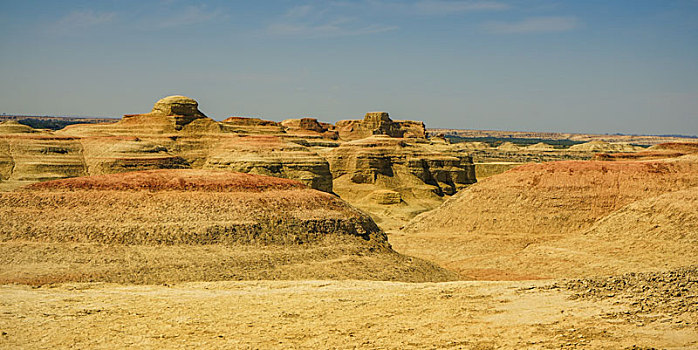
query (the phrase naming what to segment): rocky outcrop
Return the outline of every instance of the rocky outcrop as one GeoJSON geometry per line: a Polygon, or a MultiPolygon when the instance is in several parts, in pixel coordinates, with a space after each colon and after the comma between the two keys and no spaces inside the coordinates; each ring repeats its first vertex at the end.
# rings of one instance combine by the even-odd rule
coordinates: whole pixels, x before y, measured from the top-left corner
{"type": "Polygon", "coordinates": [[[403,139],[392,138],[386,135],[376,135],[366,138],[344,143],[338,147],[321,153],[328,160],[333,178],[334,191],[347,201],[376,215],[375,218],[380,221],[390,220],[394,224],[399,225],[418,213],[438,206],[447,197],[475,182],[475,174],[471,158],[465,154],[453,151],[441,150],[429,150],[429,144],[411,143],[403,139]],[[388,208],[375,207],[375,205],[393,205],[400,204],[398,207],[388,208]]]}
{"type": "Polygon", "coordinates": [[[398,204],[402,202],[402,197],[400,193],[395,191],[387,190],[375,190],[370,195],[371,200],[377,204],[384,205],[389,205],[398,204]]]}
{"type": "Polygon", "coordinates": [[[323,123],[314,118],[302,118],[298,119],[288,119],[281,122],[286,131],[290,134],[301,136],[319,136],[328,139],[334,140],[338,139],[338,134],[335,130],[335,126],[328,123],[323,123]]]}
{"type": "Polygon", "coordinates": [[[197,119],[203,118],[207,118],[203,113],[198,110],[198,102],[188,97],[182,96],[168,96],[156,102],[151,112],[146,115],[155,116],[164,116],[170,118],[174,121],[175,127],[177,130],[197,119]]]}
{"type": "Polygon", "coordinates": [[[175,150],[176,142],[169,138],[149,138],[143,139],[132,136],[107,136],[97,138],[93,137],[85,138],[80,140],[84,147],[84,159],[89,175],[95,175],[110,174],[140,170],[169,169],[181,169],[190,167],[190,163],[179,155],[175,150]]]}
{"type": "Polygon", "coordinates": [[[343,131],[333,125],[310,118],[289,119],[279,123],[258,118],[230,117],[221,122],[210,119],[200,111],[196,100],[183,96],[170,96],[157,101],[149,113],[128,115],[117,123],[73,125],[46,136],[55,138],[50,142],[64,143],[69,150],[50,158],[62,170],[38,176],[41,171],[29,168],[25,160],[36,156],[26,147],[12,147],[22,134],[8,134],[6,143],[0,145],[0,179],[21,178],[28,182],[77,176],[110,174],[140,170],[173,169],[221,169],[295,179],[313,188],[332,193],[336,182],[346,184],[345,188],[359,184],[375,187],[359,191],[366,200],[374,204],[387,203],[400,205],[425,202],[417,211],[427,210],[473,181],[472,161],[466,154],[447,147],[447,143],[432,146],[426,138],[423,123],[411,121],[392,121],[386,112],[367,113],[363,120],[346,121],[343,131]],[[396,191],[399,195],[370,201],[367,196],[375,190],[396,191]],[[340,147],[344,141],[338,137],[341,132],[350,139],[371,137],[368,142],[350,143],[340,147]],[[336,165],[331,170],[329,159],[336,165]],[[415,187],[410,189],[407,183],[414,183],[415,187]]]}
{"type": "Polygon", "coordinates": [[[472,160],[468,155],[446,154],[430,151],[419,145],[378,135],[365,139],[346,143],[327,154],[334,179],[347,175],[353,182],[359,184],[373,184],[380,181],[380,178],[393,177],[399,171],[414,177],[426,185],[433,186],[432,192],[437,195],[452,195],[460,189],[475,182],[472,160]]]}
{"type": "Polygon", "coordinates": [[[221,124],[205,116],[198,108],[198,103],[193,99],[183,96],[168,96],[156,102],[151,112],[143,114],[133,114],[125,115],[118,123],[100,124],[78,124],[69,126],[58,132],[65,134],[84,136],[123,135],[143,136],[182,133],[218,133],[222,132],[221,124]]]}
{"type": "Polygon", "coordinates": [[[0,176],[3,180],[4,185],[13,187],[24,183],[50,180],[71,177],[88,175],[83,156],[83,148],[79,138],[61,137],[39,134],[22,134],[11,137],[0,138],[0,176]]]}
{"type": "Polygon", "coordinates": [[[231,117],[220,123],[208,118],[199,111],[197,101],[181,96],[173,96],[158,101],[150,113],[127,116],[120,122],[108,125],[97,125],[75,126],[68,128],[60,133],[80,136],[85,148],[84,157],[89,174],[107,174],[138,170],[191,168],[222,169],[295,179],[313,188],[332,193],[332,179],[327,161],[304,145],[287,141],[281,137],[287,136],[281,123],[254,118],[231,117]]]}
{"type": "Polygon", "coordinates": [[[221,122],[233,125],[256,126],[254,127],[261,126],[279,126],[280,123],[272,121],[264,120],[259,118],[245,117],[237,117],[228,117],[221,122]]]}
{"type": "Polygon", "coordinates": [[[395,122],[398,126],[402,133],[402,137],[407,138],[426,138],[426,127],[424,123],[420,121],[396,120],[395,122]]]}
{"type": "Polygon", "coordinates": [[[234,133],[253,134],[278,134],[284,132],[284,127],[279,123],[274,121],[264,120],[259,118],[241,117],[230,117],[222,121],[225,131],[234,133]]]}
{"type": "Polygon", "coordinates": [[[234,136],[223,138],[211,151],[206,161],[202,166],[205,169],[225,169],[242,172],[287,178],[297,180],[313,188],[332,193],[332,178],[328,162],[320,156],[306,148],[295,143],[287,142],[276,136],[255,136],[238,137],[234,136]]]}
{"type": "Polygon", "coordinates": [[[503,143],[496,148],[501,151],[512,152],[516,152],[520,150],[521,148],[517,145],[511,142],[505,142],[503,143]]]}
{"type": "Polygon", "coordinates": [[[365,115],[364,120],[343,120],[336,123],[336,127],[340,138],[344,140],[353,140],[365,138],[374,135],[385,135],[396,138],[410,137],[415,138],[426,138],[426,130],[423,122],[409,121],[393,121],[387,112],[370,112],[365,115]]]}

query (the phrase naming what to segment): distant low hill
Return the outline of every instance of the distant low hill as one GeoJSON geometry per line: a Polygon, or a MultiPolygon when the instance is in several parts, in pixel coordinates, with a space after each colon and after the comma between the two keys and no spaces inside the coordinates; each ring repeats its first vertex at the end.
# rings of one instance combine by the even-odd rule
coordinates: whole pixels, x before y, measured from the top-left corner
{"type": "Polygon", "coordinates": [[[698,136],[688,135],[636,135],[614,134],[592,134],[570,133],[542,132],[510,131],[486,130],[456,129],[431,128],[426,130],[429,135],[439,135],[441,134],[455,142],[471,142],[478,141],[492,143],[500,143],[508,141],[513,143],[526,145],[544,142],[548,144],[566,147],[576,144],[594,141],[601,141],[615,143],[628,143],[637,145],[648,146],[662,143],[675,142],[684,142],[688,140],[696,140],[698,136]]]}
{"type": "Polygon", "coordinates": [[[113,118],[91,117],[73,117],[51,116],[34,116],[12,115],[4,115],[0,117],[0,123],[9,120],[15,120],[22,124],[38,129],[44,129],[59,130],[69,125],[78,124],[86,124],[109,123],[117,122],[120,119],[113,118]]]}

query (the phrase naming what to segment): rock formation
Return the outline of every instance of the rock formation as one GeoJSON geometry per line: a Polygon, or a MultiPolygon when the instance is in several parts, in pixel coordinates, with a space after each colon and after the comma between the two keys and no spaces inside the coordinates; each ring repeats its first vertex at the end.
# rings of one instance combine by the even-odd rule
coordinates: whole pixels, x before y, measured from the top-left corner
{"type": "Polygon", "coordinates": [[[277,136],[249,136],[241,137],[231,136],[220,139],[216,145],[210,151],[205,162],[201,165],[205,169],[221,169],[293,179],[300,181],[312,188],[327,192],[332,192],[332,178],[329,165],[327,161],[306,147],[294,143],[288,142],[277,136]]]}
{"type": "Polygon", "coordinates": [[[231,117],[219,123],[207,117],[198,110],[198,104],[192,99],[181,96],[171,96],[158,101],[150,113],[126,116],[119,123],[104,125],[75,125],[62,130],[61,134],[81,137],[81,142],[85,146],[84,157],[87,174],[105,174],[136,170],[189,168],[224,169],[296,179],[313,188],[332,193],[332,183],[328,163],[309,148],[285,140],[284,128],[280,123],[254,118],[231,117]]]}
{"type": "MultiPolygon", "coordinates": [[[[170,96],[157,101],[149,113],[128,115],[116,123],[71,125],[59,131],[28,134],[3,134],[0,138],[0,190],[8,190],[32,182],[87,175],[104,175],[140,170],[173,169],[217,169],[265,175],[297,180],[312,188],[345,196],[350,202],[368,210],[377,210],[377,217],[394,220],[397,227],[418,213],[436,207],[447,197],[474,182],[472,160],[468,155],[445,142],[435,143],[426,139],[423,122],[392,121],[386,112],[368,113],[363,120],[339,122],[338,127],[312,118],[289,119],[279,123],[258,118],[230,117],[218,123],[201,112],[196,101],[185,96],[170,96]],[[339,139],[340,134],[354,142],[339,139]],[[333,191],[338,185],[341,191],[333,191]]],[[[24,132],[34,129],[12,125],[3,129],[24,132]]]]}
{"type": "Polygon", "coordinates": [[[0,253],[3,276],[14,276],[14,281],[31,282],[99,281],[127,283],[159,283],[194,280],[202,281],[252,279],[323,279],[338,278],[425,281],[452,279],[454,275],[429,263],[400,255],[391,249],[386,236],[369,216],[333,195],[308,188],[297,181],[251,174],[206,170],[154,170],[74,178],[38,183],[17,191],[0,193],[0,253]],[[7,263],[27,259],[52,267],[47,273],[23,269],[21,265],[7,263]]]}
{"type": "Polygon", "coordinates": [[[393,121],[387,112],[370,112],[365,115],[364,120],[344,120],[336,122],[336,127],[340,138],[344,140],[354,140],[368,137],[374,135],[386,135],[391,137],[400,138],[406,137],[415,138],[426,138],[426,130],[423,122],[409,121],[393,121]]]}
{"type": "Polygon", "coordinates": [[[516,152],[520,150],[521,148],[517,145],[511,142],[505,142],[503,143],[496,148],[499,150],[509,152],[516,152]]]}
{"type": "Polygon", "coordinates": [[[168,96],[156,102],[151,112],[143,115],[127,116],[123,119],[129,120],[128,119],[139,116],[141,117],[164,117],[173,121],[175,129],[180,130],[186,125],[197,119],[203,118],[207,118],[203,113],[198,110],[198,102],[188,97],[175,95],[177,96],[168,96]]]}
{"type": "Polygon", "coordinates": [[[226,131],[235,133],[252,134],[277,134],[282,133],[284,129],[281,123],[258,118],[240,117],[230,117],[222,121],[226,131]]]}
{"type": "Polygon", "coordinates": [[[301,118],[299,119],[288,119],[281,122],[286,131],[291,134],[301,136],[320,136],[324,138],[335,140],[338,138],[338,134],[335,130],[335,126],[331,124],[318,122],[318,120],[314,118],[301,118]]]}
{"type": "Polygon", "coordinates": [[[79,138],[56,136],[45,134],[26,133],[12,136],[0,137],[0,190],[7,190],[28,183],[71,177],[87,175],[83,154],[83,148],[79,138]]]}
{"type": "Polygon", "coordinates": [[[321,153],[328,160],[333,178],[334,191],[347,201],[376,215],[376,219],[390,226],[400,225],[416,214],[433,208],[441,203],[445,196],[451,195],[475,182],[475,174],[471,158],[465,154],[453,151],[430,149],[428,144],[412,143],[403,139],[393,138],[386,135],[377,135],[344,143],[337,147],[321,153]]]}

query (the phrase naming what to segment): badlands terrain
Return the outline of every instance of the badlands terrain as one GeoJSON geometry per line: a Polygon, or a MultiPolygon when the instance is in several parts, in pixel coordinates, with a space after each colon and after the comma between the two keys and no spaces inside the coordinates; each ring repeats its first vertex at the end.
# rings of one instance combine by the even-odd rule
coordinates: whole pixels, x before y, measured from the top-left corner
{"type": "Polygon", "coordinates": [[[698,348],[698,141],[676,137],[597,137],[575,135],[428,130],[423,122],[394,120],[385,112],[369,112],[362,118],[325,123],[309,117],[278,122],[238,116],[216,121],[203,114],[195,100],[172,95],[156,102],[151,112],[124,116],[121,120],[73,124],[57,130],[35,128],[12,119],[0,123],[0,348],[392,348],[512,349],[587,348],[611,349],[698,348]]]}

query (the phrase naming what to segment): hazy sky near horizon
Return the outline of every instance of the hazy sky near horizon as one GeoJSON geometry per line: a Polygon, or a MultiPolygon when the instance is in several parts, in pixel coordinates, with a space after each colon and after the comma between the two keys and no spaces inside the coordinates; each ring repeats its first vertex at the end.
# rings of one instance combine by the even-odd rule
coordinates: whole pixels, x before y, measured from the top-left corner
{"type": "Polygon", "coordinates": [[[276,121],[308,115],[327,122],[361,118],[366,111],[387,110],[393,119],[424,120],[429,127],[540,131],[698,135],[698,1],[613,1],[481,0],[250,1],[124,0],[100,1],[0,1],[0,113],[42,115],[118,116],[149,111],[156,99],[178,93],[197,99],[204,114],[219,120],[233,115],[262,117],[276,121]]]}

